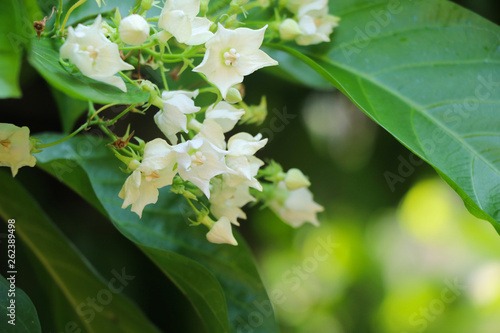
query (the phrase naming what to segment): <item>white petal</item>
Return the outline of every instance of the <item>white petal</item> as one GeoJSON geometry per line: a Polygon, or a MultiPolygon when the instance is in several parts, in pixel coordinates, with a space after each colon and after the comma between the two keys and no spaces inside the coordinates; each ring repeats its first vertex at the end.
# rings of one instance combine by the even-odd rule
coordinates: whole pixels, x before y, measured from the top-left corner
{"type": "Polygon", "coordinates": [[[206,112],[206,119],[212,119],[219,124],[224,133],[229,131],[233,129],[236,124],[245,112],[243,109],[237,109],[229,103],[223,101],[218,103],[215,107],[213,105],[208,108],[206,112]]]}
{"type": "Polygon", "coordinates": [[[244,76],[248,75],[261,68],[269,66],[273,66],[278,65],[277,61],[273,59],[262,50],[258,50],[250,54],[246,54],[241,56],[236,65],[235,68],[237,68],[240,74],[244,76]]]}
{"type": "Polygon", "coordinates": [[[95,80],[103,82],[114,86],[118,88],[124,92],[128,92],[126,86],[124,82],[120,77],[114,76],[107,76],[103,77],[98,75],[89,75],[89,77],[95,80]]]}
{"type": "Polygon", "coordinates": [[[256,136],[254,137],[249,134],[244,132],[241,132],[234,135],[229,139],[228,144],[228,154],[232,156],[248,156],[253,155],[260,149],[264,147],[268,140],[267,139],[259,140],[261,136],[256,136]]]}
{"type": "Polygon", "coordinates": [[[192,34],[188,41],[185,43],[188,45],[199,45],[203,44],[209,40],[214,35],[209,29],[213,22],[212,22],[206,18],[199,18],[197,17],[192,20],[191,24],[192,34]]]}
{"type": "Polygon", "coordinates": [[[217,244],[228,244],[236,246],[238,244],[234,237],[232,233],[230,221],[226,217],[222,217],[213,225],[211,229],[206,236],[208,241],[217,244]]]}
{"type": "Polygon", "coordinates": [[[190,39],[192,33],[191,20],[183,11],[177,10],[166,12],[161,14],[158,24],[159,27],[164,29],[170,33],[176,38],[179,43],[184,43],[190,39]]]}

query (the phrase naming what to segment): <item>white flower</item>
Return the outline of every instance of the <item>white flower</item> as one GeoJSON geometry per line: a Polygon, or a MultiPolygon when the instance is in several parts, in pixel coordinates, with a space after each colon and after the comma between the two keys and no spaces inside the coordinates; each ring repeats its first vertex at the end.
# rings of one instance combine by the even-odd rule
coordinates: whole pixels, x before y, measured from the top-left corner
{"type": "Polygon", "coordinates": [[[176,134],[181,131],[188,132],[187,127],[187,119],[186,115],[200,111],[200,107],[195,106],[193,100],[198,94],[198,89],[192,92],[179,90],[180,91],[165,91],[162,93],[163,109],[154,115],[154,119],[157,125],[161,130],[173,144],[177,143],[176,134]]]}
{"type": "Polygon", "coordinates": [[[247,133],[241,132],[243,133],[238,133],[231,137],[228,142],[228,154],[226,158],[226,163],[228,167],[234,171],[235,175],[230,175],[227,180],[230,186],[236,186],[242,183],[246,184],[261,191],[262,187],[261,185],[255,177],[257,175],[259,168],[263,165],[262,161],[254,156],[253,155],[267,143],[268,139],[261,139],[261,133],[254,137],[247,133]]]}
{"type": "Polygon", "coordinates": [[[212,37],[213,33],[208,30],[212,24],[212,22],[206,18],[196,17],[198,15],[200,8],[200,0],[167,0],[159,18],[158,25],[159,27],[164,29],[173,35],[179,43],[184,43],[188,45],[200,45],[204,43],[212,37]]]}
{"type": "Polygon", "coordinates": [[[135,45],[133,46],[141,45],[149,36],[150,28],[146,20],[141,16],[137,14],[132,14],[121,20],[119,27],[119,34],[122,41],[130,45],[135,45]]]}
{"type": "Polygon", "coordinates": [[[126,93],[127,90],[125,84],[121,78],[113,75],[120,71],[135,69],[132,65],[126,63],[121,59],[117,44],[113,43],[106,38],[101,29],[101,16],[99,15],[91,26],[86,26],[79,24],[76,29],[68,27],[68,37],[66,41],[62,46],[60,50],[60,54],[62,58],[68,58],[78,67],[82,74],[95,80],[103,82],[117,87],[126,93]]]}
{"type": "Polygon", "coordinates": [[[232,233],[230,221],[226,217],[222,217],[214,224],[206,236],[208,241],[217,244],[228,244],[232,245],[237,246],[238,244],[232,233]]]}
{"type": "Polygon", "coordinates": [[[263,67],[277,65],[278,62],[269,57],[266,53],[259,49],[263,41],[265,32],[267,25],[259,30],[253,30],[246,28],[238,28],[234,30],[225,29],[219,22],[217,33],[205,44],[207,50],[202,61],[193,71],[203,73],[207,79],[218,87],[223,97],[225,98],[230,87],[243,81],[243,77],[250,74],[263,67]]]}
{"type": "Polygon", "coordinates": [[[190,140],[172,147],[172,149],[175,153],[175,158],[178,165],[177,171],[181,178],[191,182],[195,185],[205,194],[207,198],[210,198],[209,183],[211,178],[224,173],[233,172],[225,165],[225,156],[227,152],[218,148],[203,137],[196,137],[192,140],[190,140]]]}
{"type": "Polygon", "coordinates": [[[277,195],[269,204],[270,206],[282,220],[294,227],[298,227],[307,222],[317,226],[319,225],[316,214],[324,210],[322,206],[313,201],[313,195],[306,186],[292,191],[288,190],[284,182],[283,181],[278,184],[277,195]]]}
{"type": "Polygon", "coordinates": [[[141,217],[145,206],[152,203],[156,203],[159,194],[158,189],[166,186],[172,184],[172,180],[176,173],[173,169],[175,162],[174,157],[172,153],[172,149],[165,140],[160,139],[156,139],[145,144],[143,160],[137,169],[128,177],[119,194],[120,198],[124,199],[122,209],[132,205],[131,210],[136,213],[141,217]]]}
{"type": "Polygon", "coordinates": [[[239,225],[237,218],[246,219],[246,215],[240,208],[250,202],[255,201],[254,197],[250,195],[248,185],[244,184],[241,184],[237,186],[232,186],[224,179],[228,179],[226,174],[221,178],[217,177],[212,179],[211,184],[210,210],[215,217],[218,218],[227,217],[232,224],[239,225]]]}
{"type": "Polygon", "coordinates": [[[243,109],[237,109],[228,103],[223,101],[209,107],[206,112],[206,119],[213,119],[216,123],[220,125],[223,132],[225,133],[233,129],[236,124],[245,112],[243,109]]]}
{"type": "Polygon", "coordinates": [[[29,137],[30,131],[28,127],[19,127],[12,124],[0,123],[0,166],[6,166],[11,168],[12,176],[15,177],[18,171],[18,169],[24,166],[28,166],[33,167],[36,163],[36,158],[31,155],[32,145],[29,137]]]}
{"type": "Polygon", "coordinates": [[[295,39],[302,34],[302,31],[299,25],[294,19],[290,18],[286,19],[280,24],[279,28],[280,38],[283,40],[293,40],[295,39]]]}
{"type": "MultiPolygon", "coordinates": [[[[297,37],[296,40],[297,44],[302,45],[309,45],[318,44],[322,42],[329,42],[334,27],[337,27],[340,20],[338,17],[328,14],[328,6],[321,9],[306,10],[303,14],[299,16],[299,24],[302,34],[297,37]]],[[[313,7],[310,5],[306,7],[313,7]]],[[[301,13],[302,8],[299,12],[301,13]]]]}

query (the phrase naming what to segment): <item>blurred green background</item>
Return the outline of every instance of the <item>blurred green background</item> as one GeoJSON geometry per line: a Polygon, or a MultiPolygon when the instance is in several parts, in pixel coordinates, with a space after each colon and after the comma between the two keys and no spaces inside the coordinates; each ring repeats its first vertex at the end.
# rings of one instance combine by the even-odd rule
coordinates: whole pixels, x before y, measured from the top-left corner
{"type": "MultiPolygon", "coordinates": [[[[310,177],[316,201],[325,206],[325,212],[320,215],[321,227],[310,226],[294,229],[283,223],[267,209],[248,208],[249,217],[240,229],[253,249],[283,332],[298,333],[326,332],[337,333],[409,333],[413,332],[500,333],[500,238],[488,223],[472,217],[465,209],[460,199],[428,165],[424,165],[399,143],[370,120],[341,94],[333,90],[320,92],[285,83],[263,71],[246,78],[248,104],[258,104],[261,92],[266,92],[269,108],[268,122],[284,112],[296,116],[278,133],[272,133],[269,143],[258,157],[280,160],[285,168],[297,167],[310,177]]],[[[111,278],[111,270],[124,268],[137,278],[124,290],[163,332],[203,332],[195,313],[183,296],[139,250],[114,229],[110,223],[76,195],[40,170],[23,168],[17,177],[34,194],[51,217],[106,279],[111,278]]],[[[10,122],[19,126],[29,124],[32,132],[61,130],[57,109],[48,86],[26,63],[22,73],[24,99],[2,101],[2,122],[10,122]]],[[[18,285],[28,293],[37,308],[44,332],[62,332],[65,319],[60,319],[57,304],[47,304],[48,288],[38,288],[45,283],[39,265],[20,243],[18,285]]],[[[465,1],[456,1],[496,23],[500,21],[498,1],[465,1]]],[[[133,123],[137,134],[146,139],[157,135],[150,110],[148,116],[134,115],[127,119],[133,123]]],[[[255,133],[259,130],[248,126],[247,131],[255,133]]],[[[7,245],[2,237],[2,252],[7,245]]]]}

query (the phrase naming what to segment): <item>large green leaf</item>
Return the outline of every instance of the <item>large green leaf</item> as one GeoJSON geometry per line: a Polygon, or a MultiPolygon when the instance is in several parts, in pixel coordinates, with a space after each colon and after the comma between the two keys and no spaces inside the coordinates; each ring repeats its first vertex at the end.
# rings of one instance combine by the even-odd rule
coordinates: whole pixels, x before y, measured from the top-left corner
{"type": "Polygon", "coordinates": [[[43,265],[64,295],[74,311],[80,315],[80,322],[73,325],[83,329],[88,332],[159,332],[132,302],[123,296],[122,291],[134,279],[125,268],[117,267],[112,271],[113,277],[108,281],[104,281],[79,252],[54,225],[26,190],[6,172],[0,172],[0,181],[3,189],[0,193],[0,215],[5,219],[15,217],[16,235],[21,238],[30,250],[43,265]],[[89,297],[95,298],[97,307],[93,307],[88,302],[89,297]]]}
{"type": "Polygon", "coordinates": [[[12,275],[8,274],[5,277],[0,275],[0,308],[2,312],[2,319],[0,323],[0,331],[7,333],[11,332],[22,333],[36,333],[41,332],[41,329],[36,309],[29,297],[18,285],[11,289],[11,282],[17,283],[15,274],[12,281],[12,275]],[[10,303],[12,299],[15,303],[10,303]],[[9,277],[9,281],[5,279],[9,277]]]}
{"type": "Polygon", "coordinates": [[[340,25],[334,33],[332,42],[312,48],[291,48],[281,45],[270,46],[293,55],[309,64],[350,98],[365,112],[406,146],[433,166],[462,197],[470,211],[477,216],[489,220],[498,229],[500,218],[500,115],[498,111],[500,103],[500,27],[450,2],[438,0],[402,1],[386,1],[339,0],[330,2],[330,12],[343,18],[340,25]]]}
{"type": "MultiPolygon", "coordinates": [[[[252,258],[252,254],[242,238],[236,234],[240,246],[236,247],[228,245],[215,245],[208,242],[205,237],[207,230],[202,227],[193,228],[188,226],[186,205],[182,197],[171,194],[168,188],[162,188],[157,204],[146,207],[142,219],[129,210],[121,208],[123,201],[117,196],[127,176],[118,169],[122,166],[105,144],[94,137],[86,136],[77,136],[57,146],[57,149],[47,149],[42,153],[37,155],[39,165],[76,190],[80,187],[72,183],[77,177],[70,177],[75,160],[87,174],[96,196],[119,231],[138,245],[179,288],[187,296],[202,319],[208,332],[230,332],[247,331],[272,333],[277,331],[272,308],[252,258]],[[66,164],[61,168],[62,159],[66,159],[66,164]],[[54,163],[59,163],[58,168],[54,168],[54,163]]],[[[44,142],[56,141],[61,137],[47,134],[36,136],[44,142]]],[[[87,200],[89,194],[79,192],[87,200]]]]}
{"type": "Polygon", "coordinates": [[[84,76],[80,73],[72,74],[60,64],[59,59],[58,46],[55,40],[41,39],[40,41],[34,40],[31,44],[31,49],[28,55],[28,61],[51,85],[71,97],[83,100],[90,100],[97,103],[107,104],[112,103],[129,104],[146,102],[149,98],[149,93],[144,92],[126,81],[127,90],[127,94],[114,86],[97,81],[84,76]]]}
{"type": "Polygon", "coordinates": [[[22,47],[28,40],[24,34],[24,27],[23,23],[25,23],[22,7],[18,0],[7,0],[2,2],[2,8],[0,11],[0,98],[21,97],[21,92],[19,84],[19,76],[21,65],[22,47]]]}
{"type": "Polygon", "coordinates": [[[72,98],[68,96],[61,91],[53,88],[52,93],[57,104],[58,109],[64,133],[70,133],[72,130],[76,122],[83,114],[88,108],[88,102],[77,99],[72,98]]]}

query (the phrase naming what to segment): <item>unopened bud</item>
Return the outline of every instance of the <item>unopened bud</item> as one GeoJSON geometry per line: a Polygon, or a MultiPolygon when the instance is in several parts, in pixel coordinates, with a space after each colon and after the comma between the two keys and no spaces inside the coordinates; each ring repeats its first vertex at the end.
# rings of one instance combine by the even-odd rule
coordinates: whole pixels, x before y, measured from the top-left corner
{"type": "Polygon", "coordinates": [[[238,89],[232,87],[232,88],[229,89],[225,99],[228,103],[233,104],[242,101],[242,97],[238,89]]]}
{"type": "Polygon", "coordinates": [[[132,14],[121,20],[119,27],[119,32],[121,40],[127,44],[137,46],[142,44],[149,36],[150,28],[146,20],[141,16],[136,14],[132,14]]]}
{"type": "Polygon", "coordinates": [[[141,3],[141,9],[142,11],[146,11],[151,9],[153,5],[153,1],[151,0],[142,0],[141,3]]]}
{"type": "Polygon", "coordinates": [[[281,24],[279,28],[280,38],[283,40],[289,41],[290,40],[294,40],[294,39],[302,34],[302,32],[298,24],[295,20],[289,18],[284,20],[281,24]]]}
{"type": "Polygon", "coordinates": [[[293,169],[289,169],[287,173],[284,181],[287,188],[287,189],[291,191],[299,189],[303,187],[309,187],[310,183],[306,176],[298,169],[296,168],[291,168],[293,169]]]}
{"type": "Polygon", "coordinates": [[[259,105],[248,106],[245,110],[245,114],[243,115],[241,119],[241,123],[254,124],[258,125],[262,124],[267,116],[267,101],[265,96],[262,96],[261,101],[259,105]]]}

